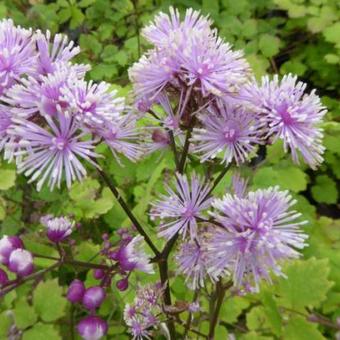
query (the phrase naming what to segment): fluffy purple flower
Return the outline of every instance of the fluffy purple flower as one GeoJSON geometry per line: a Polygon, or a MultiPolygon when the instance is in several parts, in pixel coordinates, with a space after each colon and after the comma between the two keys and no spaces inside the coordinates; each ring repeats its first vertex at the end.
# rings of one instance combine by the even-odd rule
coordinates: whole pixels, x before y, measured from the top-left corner
{"type": "Polygon", "coordinates": [[[75,223],[74,221],[70,221],[67,217],[58,217],[54,218],[49,216],[46,217],[48,218],[44,217],[41,219],[41,223],[46,227],[47,231],[47,237],[53,242],[60,242],[68,237],[72,232],[75,223]]]}
{"type": "Polygon", "coordinates": [[[13,146],[15,142],[15,137],[10,134],[9,132],[13,126],[12,117],[12,115],[9,108],[3,105],[0,105],[0,151],[4,150],[4,159],[12,160],[14,156],[14,153],[13,146]]]}
{"type": "Polygon", "coordinates": [[[183,34],[187,35],[196,31],[200,32],[210,28],[212,21],[208,19],[208,16],[205,17],[201,15],[199,11],[195,11],[191,8],[187,9],[183,20],[181,23],[179,10],[170,6],[169,11],[169,15],[162,12],[156,15],[153,22],[152,22],[142,30],[142,34],[149,42],[158,47],[168,47],[177,38],[179,34],[183,34]]]}
{"type": "Polygon", "coordinates": [[[256,145],[261,142],[260,135],[260,131],[263,125],[254,115],[253,113],[248,111],[243,108],[230,106],[219,100],[216,106],[210,106],[207,112],[201,115],[202,127],[194,129],[192,140],[195,142],[195,146],[194,151],[201,154],[201,162],[221,156],[221,163],[229,164],[234,160],[238,165],[246,161],[251,153],[255,151],[256,145]]]}
{"type": "Polygon", "coordinates": [[[72,281],[68,289],[67,294],[67,299],[72,303],[77,303],[81,302],[85,293],[86,289],[83,282],[77,279],[76,279],[72,281]]]}
{"type": "Polygon", "coordinates": [[[82,305],[89,310],[94,310],[100,306],[104,300],[106,296],[105,290],[100,286],[95,286],[88,288],[85,292],[82,301],[82,305]]]}
{"type": "Polygon", "coordinates": [[[0,240],[0,263],[7,265],[9,261],[9,258],[11,254],[14,250],[23,248],[23,244],[20,238],[16,236],[10,236],[4,235],[0,240]]]}
{"type": "Polygon", "coordinates": [[[63,114],[57,113],[56,118],[46,115],[44,118],[46,125],[45,129],[30,121],[17,119],[13,134],[21,138],[19,146],[26,148],[16,155],[21,157],[18,164],[18,171],[23,172],[27,176],[31,176],[30,181],[38,180],[37,187],[39,191],[46,181],[52,191],[55,185],[60,186],[63,175],[65,175],[67,185],[69,188],[74,180],[82,180],[86,175],[86,171],[79,159],[84,159],[92,164],[96,166],[92,158],[97,157],[97,155],[93,150],[95,146],[93,140],[81,140],[85,136],[85,132],[79,132],[77,124],[72,117],[68,117],[63,114]]]}
{"type": "Polygon", "coordinates": [[[176,190],[171,189],[169,186],[166,187],[167,195],[162,195],[159,200],[152,204],[153,206],[150,212],[151,217],[155,218],[159,217],[162,220],[166,219],[166,222],[162,222],[159,228],[159,235],[167,239],[171,239],[174,235],[178,233],[183,235],[183,239],[188,233],[191,239],[197,238],[197,218],[200,218],[202,210],[208,208],[211,200],[208,198],[210,187],[201,183],[201,180],[197,175],[192,175],[190,182],[185,175],[177,174],[176,183],[176,190]]]}
{"type": "Polygon", "coordinates": [[[298,163],[299,159],[298,151],[300,152],[304,160],[310,167],[314,169],[323,161],[322,154],[324,150],[322,143],[323,132],[319,126],[323,118],[327,111],[320,101],[314,90],[309,94],[306,93],[306,84],[297,80],[297,76],[289,74],[283,77],[280,82],[277,75],[271,81],[268,76],[262,78],[261,84],[257,84],[255,80],[244,87],[241,91],[241,97],[247,100],[266,120],[268,124],[268,130],[267,137],[273,136],[274,140],[279,139],[283,140],[285,152],[290,150],[294,162],[298,163]]]}
{"type": "Polygon", "coordinates": [[[204,281],[207,276],[207,269],[206,256],[204,247],[197,240],[185,242],[181,244],[179,252],[176,254],[175,258],[178,265],[178,273],[182,274],[186,276],[186,282],[189,288],[194,290],[200,287],[204,287],[204,281]]]}
{"type": "Polygon", "coordinates": [[[96,84],[92,82],[87,82],[83,80],[75,80],[73,86],[65,87],[61,90],[63,100],[68,103],[72,112],[78,121],[84,124],[90,128],[103,125],[107,122],[109,123],[116,120],[124,109],[125,105],[124,98],[117,97],[117,90],[110,90],[110,84],[103,82],[96,84]]]}
{"type": "Polygon", "coordinates": [[[108,325],[106,321],[96,316],[87,316],[78,323],[77,328],[78,331],[81,337],[85,340],[97,340],[103,337],[104,337],[108,330],[108,325]]]}
{"type": "Polygon", "coordinates": [[[205,98],[209,93],[220,97],[227,94],[234,94],[246,80],[249,75],[250,71],[249,65],[243,57],[243,52],[239,51],[233,51],[230,44],[226,43],[220,38],[214,34],[207,36],[203,34],[191,35],[186,41],[184,48],[178,51],[178,57],[181,67],[181,78],[185,81],[188,86],[194,86],[194,89],[199,90],[205,98]]]}
{"type": "Polygon", "coordinates": [[[250,192],[243,198],[228,194],[221,200],[217,199],[212,204],[217,211],[211,214],[226,228],[218,228],[211,233],[206,244],[208,260],[207,259],[208,272],[216,277],[224,274],[229,271],[233,274],[234,285],[240,287],[254,286],[253,290],[258,291],[258,287],[261,277],[271,283],[270,272],[283,276],[280,265],[280,261],[298,257],[300,252],[296,251],[306,246],[304,242],[307,237],[299,227],[307,222],[297,222],[296,220],[301,214],[288,209],[297,202],[285,191],[279,191],[277,186],[266,189],[250,192]]]}
{"type": "Polygon", "coordinates": [[[116,257],[123,271],[131,271],[135,269],[149,274],[154,274],[153,266],[150,262],[150,256],[145,253],[144,246],[144,239],[141,235],[137,235],[130,241],[129,241],[127,245],[123,244],[119,250],[116,257]]]}
{"type": "Polygon", "coordinates": [[[122,115],[113,121],[106,124],[102,127],[98,127],[93,130],[93,133],[104,140],[105,144],[107,144],[114,156],[119,163],[119,154],[121,154],[128,158],[129,160],[134,161],[138,160],[142,154],[142,148],[138,143],[140,138],[140,134],[136,126],[136,119],[135,115],[131,114],[125,114],[127,115],[122,115]]]}
{"type": "Polygon", "coordinates": [[[5,285],[6,285],[9,280],[8,277],[7,273],[2,269],[0,267],[0,288],[5,285]]]}
{"type": "Polygon", "coordinates": [[[86,72],[90,69],[90,65],[76,64],[71,66],[69,63],[73,57],[80,53],[80,48],[77,46],[75,46],[73,41],[69,41],[67,36],[60,34],[56,34],[51,42],[51,34],[49,30],[44,34],[38,30],[35,34],[35,38],[39,54],[38,64],[38,68],[39,74],[44,75],[49,73],[53,73],[56,69],[57,65],[64,64],[68,65],[74,69],[79,76],[84,76],[86,72]]]}
{"type": "Polygon", "coordinates": [[[176,87],[178,87],[178,82],[175,77],[179,69],[178,63],[173,56],[169,56],[165,51],[153,50],[146,56],[142,56],[139,61],[133,64],[128,71],[130,80],[133,84],[134,92],[138,99],[143,98],[144,101],[154,101],[155,99],[167,85],[172,84],[176,87]]]}
{"type": "Polygon", "coordinates": [[[144,338],[151,339],[152,329],[158,327],[160,322],[159,317],[162,311],[162,306],[161,297],[163,293],[163,290],[160,284],[156,283],[156,284],[139,287],[136,292],[136,296],[132,304],[126,304],[124,311],[124,320],[129,327],[129,330],[134,339],[142,340],[144,338]]]}
{"type": "Polygon", "coordinates": [[[28,251],[23,249],[16,249],[11,252],[8,263],[8,266],[9,270],[15,273],[19,276],[26,276],[30,275],[33,271],[34,267],[33,262],[33,258],[32,254],[28,251]]]}
{"type": "Polygon", "coordinates": [[[63,94],[66,90],[65,88],[70,87],[72,88],[77,81],[77,75],[71,68],[62,64],[57,67],[55,71],[45,76],[41,76],[39,80],[32,77],[22,80],[20,84],[14,86],[8,91],[3,99],[3,101],[11,107],[11,112],[17,116],[27,118],[31,117],[36,114],[43,115],[56,116],[58,112],[69,116],[71,113],[69,103],[66,99],[63,98],[63,94]]]}
{"type": "Polygon", "coordinates": [[[32,31],[24,29],[19,26],[14,26],[12,19],[5,19],[0,22],[0,94],[3,94],[6,90],[19,81],[22,76],[27,75],[36,75],[37,55],[32,37],[32,31]]]}

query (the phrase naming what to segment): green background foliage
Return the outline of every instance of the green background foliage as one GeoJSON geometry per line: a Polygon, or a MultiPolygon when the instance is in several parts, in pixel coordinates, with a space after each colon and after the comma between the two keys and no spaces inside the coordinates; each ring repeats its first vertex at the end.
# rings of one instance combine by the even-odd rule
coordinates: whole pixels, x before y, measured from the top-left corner
{"type": "MultiPolygon", "coordinates": [[[[127,0],[1,0],[0,5],[0,17],[12,17],[16,24],[65,33],[79,44],[82,50],[77,61],[93,65],[89,77],[97,81],[106,80],[119,89],[120,94],[129,96],[130,87],[126,70],[148,46],[138,34],[142,26],[149,22],[155,13],[172,5],[182,8],[193,7],[211,15],[221,35],[237,49],[243,49],[257,77],[269,73],[295,73],[308,84],[309,89],[315,88],[329,110],[324,125],[325,161],[318,171],[313,172],[302,165],[298,167],[285,157],[280,144],[267,148],[267,156],[262,166],[250,173],[252,188],[258,188],[277,185],[292,192],[297,201],[297,208],[309,222],[306,226],[310,246],[304,250],[304,259],[287,264],[284,271],[290,279],[281,278],[275,281],[275,286],[263,286],[260,294],[241,297],[229,295],[222,307],[221,321],[216,333],[217,339],[224,339],[228,333],[235,333],[239,339],[271,339],[308,340],[332,338],[335,332],[327,323],[336,321],[340,314],[340,215],[339,211],[340,143],[339,67],[340,63],[340,9],[338,0],[179,0],[175,1],[127,0]],[[313,314],[325,316],[317,322],[311,322],[313,314]]],[[[102,232],[109,232],[114,240],[116,229],[130,224],[110,193],[90,169],[90,177],[83,182],[74,184],[71,190],[56,190],[52,193],[45,189],[38,193],[22,176],[17,176],[13,165],[0,163],[0,234],[14,234],[21,232],[28,250],[52,256],[56,252],[44,239],[38,221],[42,214],[72,214],[82,225],[76,236],[78,247],[77,259],[88,261],[98,252],[102,232]]],[[[5,338],[11,325],[15,324],[15,331],[25,340],[72,338],[73,320],[83,314],[75,314],[64,297],[67,284],[73,277],[73,268],[64,267],[56,274],[50,274],[44,282],[23,286],[7,295],[0,303],[0,338],[5,338]]],[[[160,190],[169,170],[173,169],[172,156],[167,154],[161,159],[159,154],[151,155],[136,166],[124,159],[120,166],[103,146],[106,156],[102,163],[120,188],[122,193],[157,244],[161,244],[147,215],[148,203],[160,190]]],[[[124,304],[133,298],[134,282],[132,288],[123,294],[114,288],[98,314],[111,320],[108,339],[129,339],[121,319],[124,304]]],[[[188,300],[191,296],[180,277],[172,279],[172,292],[177,300],[188,300]]],[[[78,272],[88,285],[95,283],[90,273],[78,272]]],[[[227,176],[216,190],[221,195],[231,177],[227,176]]],[[[36,263],[39,268],[47,268],[52,262],[40,259],[36,263]]],[[[201,322],[198,327],[202,333],[207,333],[208,322],[201,322]]],[[[143,280],[146,276],[134,274],[132,281],[143,280]]],[[[208,301],[203,299],[202,304],[207,311],[208,301]]]]}

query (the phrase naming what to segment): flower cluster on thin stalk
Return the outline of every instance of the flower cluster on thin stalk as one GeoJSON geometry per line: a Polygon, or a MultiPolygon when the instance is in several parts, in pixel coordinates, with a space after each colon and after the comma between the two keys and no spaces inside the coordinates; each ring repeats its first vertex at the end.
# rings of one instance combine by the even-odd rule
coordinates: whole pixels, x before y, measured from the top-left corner
{"type": "Polygon", "coordinates": [[[117,91],[111,89],[110,85],[104,82],[97,84],[84,80],[86,72],[90,69],[89,65],[73,64],[71,59],[80,52],[79,48],[65,36],[58,34],[52,38],[50,32],[26,30],[15,26],[11,20],[2,20],[0,24],[0,48],[1,56],[0,75],[1,79],[0,136],[0,151],[4,150],[4,158],[9,161],[16,160],[18,171],[29,177],[31,181],[36,181],[38,191],[46,183],[50,189],[60,187],[64,179],[68,188],[75,180],[82,180],[87,174],[85,163],[98,166],[95,160],[100,155],[94,150],[99,141],[106,144],[117,159],[122,154],[134,162],[141,156],[141,148],[138,144],[139,133],[136,127],[136,117],[130,113],[123,98],[117,97],[117,91]]]}
{"type": "Polygon", "coordinates": [[[163,293],[163,289],[160,283],[138,286],[134,300],[132,304],[126,304],[124,311],[124,319],[129,328],[129,330],[132,335],[132,339],[142,340],[143,339],[152,339],[153,331],[156,328],[160,326],[161,320],[160,318],[162,314],[162,302],[161,298],[163,293]]]}

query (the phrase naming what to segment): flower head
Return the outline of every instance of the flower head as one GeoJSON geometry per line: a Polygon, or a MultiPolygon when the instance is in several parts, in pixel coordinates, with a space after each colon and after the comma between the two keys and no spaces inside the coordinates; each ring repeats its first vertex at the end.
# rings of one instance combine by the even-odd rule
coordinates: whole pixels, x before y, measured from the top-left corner
{"type": "Polygon", "coordinates": [[[124,311],[124,320],[129,327],[129,330],[134,339],[142,340],[144,338],[151,339],[152,329],[157,327],[160,323],[159,316],[162,311],[161,301],[161,297],[163,293],[163,290],[160,284],[156,283],[157,284],[147,285],[143,287],[138,287],[133,304],[126,304],[124,311]]]}
{"type": "Polygon", "coordinates": [[[121,115],[113,121],[107,123],[101,127],[97,127],[91,130],[95,135],[103,139],[108,146],[112,152],[115,158],[119,161],[118,155],[121,154],[128,158],[129,160],[134,161],[138,160],[142,154],[142,148],[139,144],[140,134],[136,126],[136,116],[130,113],[130,114],[121,115]]]}
{"type": "Polygon", "coordinates": [[[18,166],[18,171],[22,172],[31,177],[30,181],[34,181],[38,179],[37,187],[39,191],[46,180],[52,191],[56,184],[60,188],[60,185],[64,174],[68,188],[74,180],[80,180],[86,176],[86,169],[78,159],[84,159],[96,166],[92,159],[98,155],[93,151],[94,147],[94,140],[81,140],[85,136],[85,132],[79,132],[78,127],[72,117],[68,117],[63,114],[57,113],[56,118],[46,115],[44,118],[46,126],[42,127],[30,121],[17,119],[13,134],[20,138],[19,145],[25,148],[16,155],[21,157],[18,166]]]}
{"type": "Polygon", "coordinates": [[[15,26],[11,19],[5,19],[0,21],[0,94],[3,94],[6,90],[19,81],[22,76],[26,75],[30,75],[32,76],[36,74],[37,59],[37,55],[32,37],[32,31],[24,29],[19,26],[15,26]]]}
{"type": "Polygon", "coordinates": [[[53,242],[59,242],[67,238],[72,232],[73,227],[74,225],[74,221],[70,221],[67,217],[56,217],[54,218],[50,216],[46,216],[42,218],[41,217],[41,222],[47,229],[47,235],[49,239],[53,242]]]}
{"type": "Polygon", "coordinates": [[[86,289],[84,283],[81,281],[76,279],[72,281],[68,289],[67,294],[67,299],[72,303],[77,303],[81,302],[85,293],[86,289]]]}
{"type": "Polygon", "coordinates": [[[126,244],[122,245],[118,252],[117,258],[121,267],[125,271],[130,271],[135,269],[150,274],[154,273],[153,267],[150,261],[150,256],[145,253],[143,246],[144,242],[144,239],[141,235],[136,236],[126,244]]]}
{"type": "Polygon", "coordinates": [[[154,22],[152,22],[142,30],[142,35],[151,43],[157,47],[169,47],[170,44],[180,37],[181,34],[188,35],[194,31],[203,31],[210,28],[212,23],[208,16],[205,17],[201,15],[199,11],[195,11],[191,8],[187,9],[183,21],[181,21],[178,9],[171,7],[169,9],[169,15],[161,12],[154,18],[154,22]]]}
{"type": "Polygon", "coordinates": [[[185,46],[178,51],[178,57],[181,69],[180,77],[185,81],[188,86],[193,86],[195,90],[199,90],[205,98],[209,93],[220,97],[227,94],[234,94],[247,79],[250,73],[249,65],[243,57],[242,51],[233,51],[230,44],[225,42],[213,32],[208,35],[203,34],[191,35],[186,39],[185,46]]]}
{"type": "Polygon", "coordinates": [[[208,272],[218,277],[229,271],[233,273],[233,279],[235,286],[241,287],[254,286],[257,291],[259,282],[262,277],[270,282],[270,271],[278,275],[283,275],[280,265],[281,260],[299,257],[298,249],[302,249],[305,245],[304,241],[307,237],[299,227],[307,222],[297,222],[296,220],[301,214],[289,209],[296,201],[285,191],[279,191],[277,186],[266,189],[250,192],[243,198],[228,194],[221,200],[215,200],[212,204],[217,210],[212,214],[226,229],[220,228],[211,233],[206,244],[208,257],[208,272]]]}
{"type": "Polygon", "coordinates": [[[9,105],[12,113],[16,116],[28,118],[38,114],[44,116],[44,115],[55,116],[58,112],[69,116],[71,113],[69,103],[62,97],[66,87],[73,87],[78,78],[73,69],[64,65],[59,65],[54,72],[42,77],[38,80],[32,77],[22,80],[20,84],[14,86],[8,91],[3,99],[4,102],[9,105]]]}
{"type": "Polygon", "coordinates": [[[12,252],[16,249],[22,249],[24,245],[23,244],[20,238],[16,236],[10,236],[4,235],[0,240],[0,263],[7,265],[9,261],[9,258],[12,252]]]}
{"type": "Polygon", "coordinates": [[[19,276],[26,276],[30,275],[33,271],[34,267],[33,262],[33,258],[32,254],[28,251],[20,248],[17,248],[11,252],[8,263],[8,266],[9,270],[15,273],[19,276]]]}
{"type": "Polygon", "coordinates": [[[88,288],[85,292],[82,301],[83,306],[89,310],[94,310],[99,307],[103,302],[106,296],[105,290],[100,286],[95,286],[88,288]]]}
{"type": "Polygon", "coordinates": [[[315,169],[323,160],[322,155],[324,148],[322,145],[322,130],[318,127],[327,111],[320,101],[314,90],[309,94],[306,93],[306,84],[297,80],[296,76],[289,74],[283,77],[280,82],[277,75],[271,81],[268,76],[262,78],[261,84],[258,84],[254,81],[244,86],[240,93],[242,97],[252,104],[255,109],[266,119],[268,126],[268,130],[267,137],[273,136],[274,140],[279,139],[283,140],[285,152],[290,150],[294,162],[298,163],[299,159],[298,151],[300,152],[304,160],[311,168],[315,169]]]}
{"type": "Polygon", "coordinates": [[[152,50],[147,55],[143,55],[138,62],[134,63],[128,72],[131,83],[132,82],[134,90],[138,100],[142,100],[148,102],[153,102],[165,87],[170,84],[176,87],[179,87],[178,81],[175,76],[179,70],[180,65],[178,63],[175,58],[164,51],[160,50],[152,50]]]}
{"type": "Polygon", "coordinates": [[[116,120],[124,109],[125,105],[124,98],[117,97],[117,90],[110,90],[110,84],[103,82],[96,84],[92,82],[87,82],[84,80],[75,79],[74,84],[68,87],[64,87],[61,91],[63,100],[68,103],[72,112],[78,121],[91,128],[104,125],[107,121],[109,123],[116,120]]]}
{"type": "MultiPolygon", "coordinates": [[[[69,41],[67,35],[57,34],[54,37],[52,42],[51,39],[51,34],[48,30],[44,35],[39,29],[35,34],[35,38],[39,54],[39,59],[38,68],[39,74],[43,75],[54,72],[59,64],[63,64],[71,66],[69,63],[73,57],[80,53],[80,49],[78,46],[75,46],[73,41],[69,41]]],[[[76,64],[72,66],[79,75],[82,76],[90,69],[90,65],[83,65],[76,64]]]]}
{"type": "Polygon", "coordinates": [[[183,235],[183,239],[188,233],[191,239],[197,238],[197,218],[201,217],[202,210],[208,208],[211,200],[208,198],[210,187],[207,185],[202,184],[201,180],[197,175],[192,175],[190,182],[185,175],[177,174],[176,185],[176,190],[171,189],[168,185],[166,188],[168,195],[162,195],[159,200],[154,203],[150,215],[154,218],[158,217],[162,220],[166,219],[167,220],[160,225],[159,235],[169,239],[178,233],[183,235]]]}
{"type": "Polygon", "coordinates": [[[178,265],[178,272],[186,276],[186,280],[188,287],[194,290],[200,287],[204,287],[204,281],[207,276],[207,269],[206,256],[204,247],[197,240],[191,241],[183,242],[180,247],[179,252],[177,253],[175,258],[178,265]]]}
{"type": "Polygon", "coordinates": [[[244,163],[255,149],[257,144],[261,143],[260,132],[263,125],[253,114],[240,107],[235,107],[228,105],[222,101],[218,101],[216,106],[211,106],[206,113],[201,115],[202,128],[195,128],[192,139],[195,143],[195,152],[200,153],[202,162],[220,156],[222,157],[221,163],[229,164],[234,161],[238,164],[244,163]]]}
{"type": "Polygon", "coordinates": [[[108,325],[106,321],[96,316],[92,315],[86,317],[79,322],[77,326],[77,329],[81,337],[85,340],[98,340],[103,337],[104,337],[108,330],[108,325]]]}

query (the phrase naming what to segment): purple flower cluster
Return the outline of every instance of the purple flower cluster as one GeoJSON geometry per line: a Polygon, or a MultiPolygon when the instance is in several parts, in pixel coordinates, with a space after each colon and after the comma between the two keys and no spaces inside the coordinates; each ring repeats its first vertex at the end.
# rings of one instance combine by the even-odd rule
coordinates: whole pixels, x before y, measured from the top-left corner
{"type": "Polygon", "coordinates": [[[37,181],[38,191],[46,183],[52,190],[55,186],[60,187],[64,177],[69,188],[73,181],[80,180],[86,176],[86,168],[81,162],[85,160],[96,167],[95,158],[99,156],[95,151],[96,144],[102,140],[111,150],[116,158],[121,153],[134,162],[141,154],[141,149],[137,142],[139,134],[136,128],[136,118],[129,113],[125,114],[125,99],[117,97],[117,91],[111,89],[109,84],[103,82],[96,84],[84,80],[86,72],[91,68],[87,65],[72,64],[71,59],[81,51],[63,35],[57,34],[52,40],[50,32],[43,33],[39,31],[26,30],[15,26],[11,20],[2,20],[0,24],[0,50],[1,54],[0,73],[1,82],[0,131],[0,150],[4,150],[4,158],[10,161],[15,159],[19,171],[29,177],[31,181],[37,181]]]}
{"type": "Polygon", "coordinates": [[[301,229],[301,225],[307,224],[307,221],[297,221],[302,214],[290,209],[296,202],[287,191],[279,191],[278,187],[271,187],[267,189],[250,192],[242,197],[238,195],[227,194],[221,199],[214,200],[212,205],[216,210],[210,214],[222,225],[208,234],[204,246],[206,250],[208,273],[216,277],[230,273],[232,274],[233,280],[235,286],[258,291],[260,278],[264,278],[271,283],[270,273],[283,276],[280,264],[282,260],[296,258],[300,255],[299,250],[305,247],[306,236],[301,229]]]}
{"type": "Polygon", "coordinates": [[[183,21],[181,21],[179,11],[170,7],[170,15],[161,12],[156,17],[153,23],[143,29],[142,35],[155,47],[129,69],[129,74],[138,98],[144,98],[150,101],[154,100],[161,92],[170,87],[180,90],[184,87],[191,87],[205,97],[211,94],[221,96],[227,93],[233,93],[246,79],[249,72],[249,67],[240,51],[235,52],[231,50],[231,46],[218,37],[216,30],[211,28],[211,21],[206,17],[201,16],[199,12],[191,9],[187,10],[183,21]]]}
{"type": "Polygon", "coordinates": [[[172,137],[177,143],[182,144],[184,130],[195,122],[194,130],[190,140],[193,145],[192,151],[198,154],[202,162],[218,159],[226,165],[233,162],[240,166],[254,156],[260,144],[272,144],[278,139],[282,139],[285,151],[290,151],[294,162],[299,162],[299,152],[307,164],[314,169],[323,161],[322,131],[319,125],[326,112],[314,90],[310,94],[306,93],[306,85],[290,74],[284,76],[281,81],[276,74],[271,81],[267,75],[259,84],[253,76],[252,71],[240,51],[231,51],[231,46],[218,36],[217,30],[211,27],[212,21],[207,17],[202,16],[200,12],[188,9],[182,21],[178,10],[171,7],[169,15],[162,12],[155,17],[154,21],[142,30],[142,35],[154,46],[141,59],[130,68],[129,73],[136,97],[137,109],[142,112],[157,113],[157,123],[161,125],[151,129],[152,133],[147,142],[147,147],[150,152],[169,147],[172,137]],[[169,131],[173,134],[170,139],[169,131]]]}
{"type": "Polygon", "coordinates": [[[162,312],[162,302],[161,298],[163,293],[162,287],[160,283],[156,283],[137,288],[136,294],[132,304],[126,304],[124,311],[124,319],[129,328],[129,330],[132,335],[132,339],[151,339],[152,335],[152,330],[158,327],[160,323],[160,316],[162,312]]]}
{"type": "MultiPolygon", "coordinates": [[[[4,235],[0,240],[0,264],[6,266],[9,271],[15,273],[19,277],[24,277],[29,275],[34,271],[33,256],[28,250],[24,249],[24,245],[22,241],[19,237],[15,236],[8,236],[4,235]]],[[[8,283],[8,277],[6,271],[0,268],[0,286],[4,285],[8,283]]]]}

